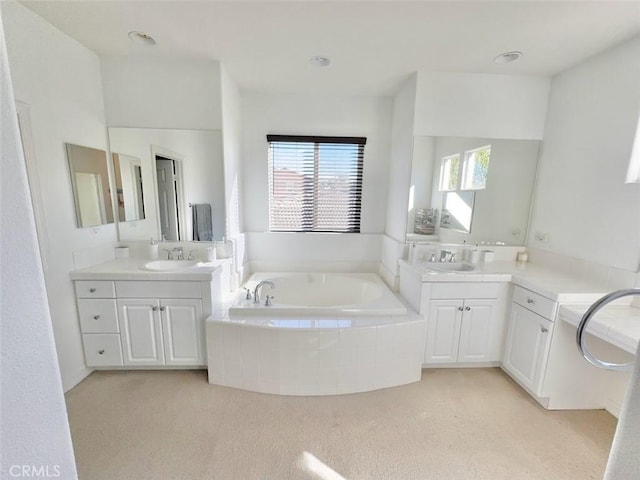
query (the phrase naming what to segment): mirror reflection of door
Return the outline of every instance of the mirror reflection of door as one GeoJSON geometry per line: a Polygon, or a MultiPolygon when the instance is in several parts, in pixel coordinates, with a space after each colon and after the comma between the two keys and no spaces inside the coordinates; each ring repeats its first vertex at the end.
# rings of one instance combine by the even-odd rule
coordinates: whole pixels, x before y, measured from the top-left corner
{"type": "Polygon", "coordinates": [[[145,219],[144,196],[141,169],[141,159],[131,156],[117,153],[113,153],[113,162],[116,186],[117,199],[118,219],[121,222],[135,221],[145,219]]]}
{"type": "Polygon", "coordinates": [[[99,174],[79,172],[75,172],[75,176],[80,220],[82,225],[100,225],[105,223],[106,214],[102,200],[103,196],[102,185],[102,180],[99,174]]]}
{"type": "Polygon", "coordinates": [[[176,241],[180,239],[179,222],[179,215],[177,197],[177,184],[176,165],[175,160],[156,155],[155,159],[156,163],[158,190],[158,204],[160,220],[161,233],[164,239],[172,241],[176,241]]]}

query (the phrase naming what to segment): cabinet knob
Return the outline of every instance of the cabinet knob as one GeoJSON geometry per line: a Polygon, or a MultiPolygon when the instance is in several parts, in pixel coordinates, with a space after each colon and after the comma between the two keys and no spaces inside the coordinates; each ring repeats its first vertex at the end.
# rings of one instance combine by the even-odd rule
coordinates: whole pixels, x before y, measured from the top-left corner
{"type": "Polygon", "coordinates": [[[155,306],[150,307],[152,308],[152,311],[156,311],[159,309],[157,308],[159,307],[155,306]]]}
{"type": "Polygon", "coordinates": [[[161,306],[160,309],[160,311],[164,311],[167,309],[163,306],[161,306]]]}
{"type": "Polygon", "coordinates": [[[457,311],[463,311],[463,307],[461,306],[460,305],[457,309],[459,310],[457,311]]]}
{"type": "Polygon", "coordinates": [[[529,298],[527,298],[527,302],[528,304],[532,304],[536,302],[533,299],[529,298]]]}
{"type": "Polygon", "coordinates": [[[543,333],[547,333],[548,331],[548,329],[544,327],[542,327],[540,331],[543,333]]]}
{"type": "Polygon", "coordinates": [[[92,318],[95,320],[96,320],[100,319],[100,315],[96,315],[92,318]]]}
{"type": "Polygon", "coordinates": [[[90,293],[94,293],[96,292],[96,288],[90,288],[89,291],[90,293]]]}
{"type": "Polygon", "coordinates": [[[106,350],[102,349],[98,351],[98,354],[102,355],[106,352],[104,351],[106,350]]]}
{"type": "Polygon", "coordinates": [[[472,308],[468,306],[466,307],[465,308],[466,311],[470,311],[471,309],[472,308]]]}

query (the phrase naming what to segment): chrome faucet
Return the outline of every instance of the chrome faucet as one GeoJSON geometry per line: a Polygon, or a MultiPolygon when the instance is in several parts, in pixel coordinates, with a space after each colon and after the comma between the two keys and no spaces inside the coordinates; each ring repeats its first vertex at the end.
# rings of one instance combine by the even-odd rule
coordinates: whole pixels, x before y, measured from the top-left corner
{"type": "Polygon", "coordinates": [[[440,254],[440,258],[439,261],[442,262],[446,262],[447,256],[452,254],[452,252],[448,250],[441,250],[440,254]]]}
{"type": "Polygon", "coordinates": [[[267,285],[272,289],[276,287],[275,286],[273,282],[268,280],[263,280],[257,284],[254,290],[254,303],[258,304],[259,302],[260,304],[260,290],[262,286],[267,285]]]}
{"type": "Polygon", "coordinates": [[[456,261],[456,253],[454,252],[452,252],[449,261],[451,263],[455,263],[456,261]]]}
{"type": "Polygon", "coordinates": [[[176,247],[172,249],[172,251],[177,252],[176,255],[176,259],[179,260],[183,260],[184,258],[183,248],[181,247],[176,247]]]}

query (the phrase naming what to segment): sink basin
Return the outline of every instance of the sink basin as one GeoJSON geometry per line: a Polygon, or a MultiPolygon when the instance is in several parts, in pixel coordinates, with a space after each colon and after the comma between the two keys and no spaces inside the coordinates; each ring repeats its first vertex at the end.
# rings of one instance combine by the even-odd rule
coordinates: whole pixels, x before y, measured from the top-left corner
{"type": "Polygon", "coordinates": [[[465,272],[465,273],[477,271],[479,269],[475,265],[465,262],[441,262],[430,262],[426,264],[426,268],[436,271],[443,272],[465,272]]]}
{"type": "Polygon", "coordinates": [[[150,271],[161,272],[169,272],[182,270],[193,266],[197,264],[197,261],[191,260],[155,260],[146,263],[139,268],[150,271]]]}

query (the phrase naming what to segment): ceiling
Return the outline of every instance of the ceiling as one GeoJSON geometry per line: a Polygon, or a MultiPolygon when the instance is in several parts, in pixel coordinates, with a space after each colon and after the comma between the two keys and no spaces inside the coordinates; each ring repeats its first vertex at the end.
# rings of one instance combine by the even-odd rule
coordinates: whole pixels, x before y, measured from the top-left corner
{"type": "Polygon", "coordinates": [[[392,95],[407,76],[414,71],[467,72],[551,76],[640,33],[640,0],[619,2],[539,1],[481,1],[406,2],[397,0],[384,2],[352,1],[199,1],[27,1],[23,4],[101,56],[143,56],[174,59],[217,60],[223,63],[243,91],[375,95],[392,95]],[[143,31],[156,38],[157,46],[149,47],[133,44],[126,35],[133,30],[143,31]],[[492,60],[498,53],[519,49],[525,55],[516,63],[497,65],[492,60]],[[313,67],[307,61],[313,54],[329,57],[332,64],[323,68],[313,67]]]}

